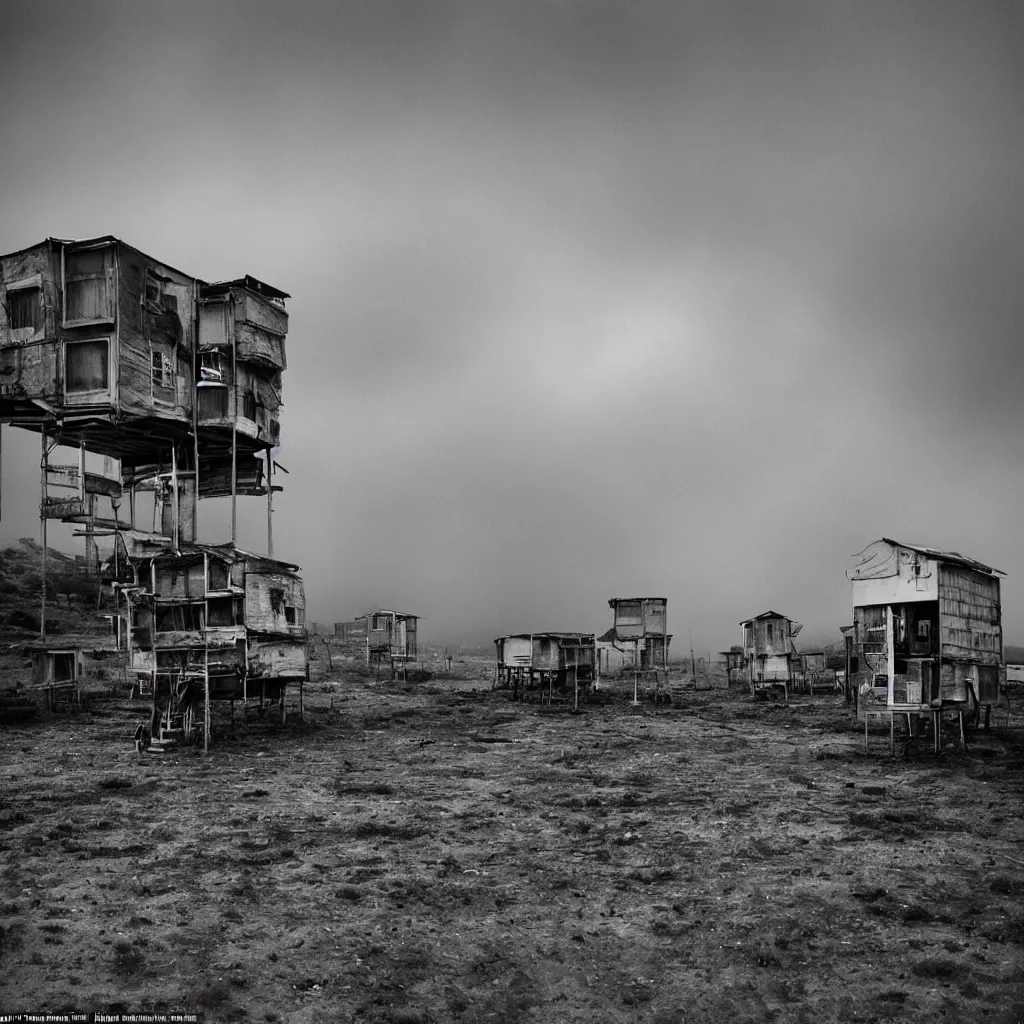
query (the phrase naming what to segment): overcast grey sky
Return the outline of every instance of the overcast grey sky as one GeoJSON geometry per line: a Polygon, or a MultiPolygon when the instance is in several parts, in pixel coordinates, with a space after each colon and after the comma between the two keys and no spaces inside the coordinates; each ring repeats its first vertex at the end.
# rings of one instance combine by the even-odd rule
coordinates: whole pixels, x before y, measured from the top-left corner
{"type": "MultiPolygon", "coordinates": [[[[110,234],[206,280],[250,273],[292,293],[280,460],[290,471],[276,505],[275,554],[303,565],[312,620],[346,619],[377,604],[420,613],[425,643],[532,629],[606,629],[609,596],[665,595],[678,646],[717,651],[738,639],[738,620],[772,607],[805,623],[805,635],[831,639],[850,617],[849,557],[880,535],[959,550],[1003,569],[1006,639],[1024,641],[1024,446],[1022,440],[1024,9],[1019,2],[821,3],[484,2],[250,3],[6,3],[0,65],[0,252],[46,238],[110,234]]],[[[38,533],[38,439],[4,428],[2,542],[38,533]]],[[[265,505],[240,501],[243,545],[263,549],[265,505]]],[[[211,542],[229,537],[223,502],[202,503],[200,531],[211,542]]]]}

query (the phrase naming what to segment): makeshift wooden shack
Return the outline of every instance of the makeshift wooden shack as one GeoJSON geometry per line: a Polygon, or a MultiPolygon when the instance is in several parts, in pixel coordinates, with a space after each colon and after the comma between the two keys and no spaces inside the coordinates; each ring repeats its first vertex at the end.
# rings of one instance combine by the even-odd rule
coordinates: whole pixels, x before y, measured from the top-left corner
{"type": "Polygon", "coordinates": [[[865,720],[871,712],[885,711],[892,737],[895,719],[912,731],[920,723],[930,721],[938,741],[942,715],[953,713],[963,734],[965,712],[977,718],[983,707],[987,716],[999,698],[999,678],[1003,647],[999,570],[958,553],[881,538],[863,550],[846,576],[850,579],[854,614],[853,654],[856,670],[851,672],[858,695],[858,712],[865,720]]]}
{"type": "Polygon", "coordinates": [[[66,634],[28,647],[32,669],[32,689],[43,696],[47,705],[52,707],[61,702],[80,704],[83,685],[90,680],[104,679],[110,685],[116,685],[124,672],[124,657],[117,638],[89,634],[73,635],[66,634]]]}
{"type": "Polygon", "coordinates": [[[743,651],[751,693],[756,697],[781,689],[784,699],[788,699],[788,691],[794,679],[797,656],[794,639],[802,628],[800,624],[777,612],[771,610],[742,622],[743,651]]]}
{"type": "Polygon", "coordinates": [[[297,566],[232,547],[197,545],[176,553],[170,552],[137,561],[134,586],[124,588],[129,608],[130,667],[143,691],[152,694],[154,735],[162,740],[188,737],[197,726],[196,715],[202,709],[204,740],[209,734],[211,700],[241,701],[244,709],[254,702],[262,714],[268,705],[275,708],[283,723],[286,716],[285,697],[289,684],[297,684],[301,715],[303,682],[309,679],[304,588],[297,566]]]}
{"type": "Polygon", "coordinates": [[[608,602],[613,611],[614,618],[612,628],[602,635],[601,640],[632,654],[624,654],[623,670],[645,673],[668,670],[668,652],[672,637],[667,631],[667,599],[658,597],[648,598],[613,598],[608,602]]]}
{"type": "Polygon", "coordinates": [[[797,655],[798,676],[801,687],[809,694],[813,694],[816,690],[834,691],[839,686],[835,669],[829,668],[827,654],[825,650],[816,651],[800,651],[797,655]]]}
{"type": "Polygon", "coordinates": [[[496,639],[496,687],[510,689],[512,700],[525,700],[538,695],[542,702],[568,698],[566,692],[571,692],[574,700],[587,694],[597,678],[596,644],[594,634],[568,632],[515,633],[496,639]]]}
{"type": "Polygon", "coordinates": [[[732,685],[734,681],[743,678],[743,672],[746,666],[743,649],[740,647],[732,647],[727,651],[719,652],[721,656],[723,665],[725,669],[727,678],[727,685],[732,685]]]}
{"type": "Polygon", "coordinates": [[[418,616],[389,610],[379,610],[360,618],[365,622],[366,649],[366,666],[376,671],[386,665],[392,677],[397,673],[404,673],[409,662],[417,657],[418,616]]]}
{"type": "Polygon", "coordinates": [[[231,496],[233,543],[237,534],[234,500],[239,495],[267,495],[268,553],[272,555],[272,504],[275,491],[273,449],[279,442],[287,294],[250,276],[216,284],[205,283],[109,235],[85,240],[50,239],[0,258],[0,420],[42,433],[42,516],[86,525],[87,546],[95,536],[118,536],[132,554],[169,537],[172,549],[197,540],[198,498],[231,496]],[[114,476],[85,472],[85,451],[121,461],[114,476]],[[79,466],[50,466],[48,457],[57,444],[80,448],[79,466]],[[153,492],[153,524],[136,522],[136,492],[153,492]],[[97,515],[97,499],[110,499],[111,513],[97,515]],[[127,496],[127,519],[119,510],[127,496]]]}

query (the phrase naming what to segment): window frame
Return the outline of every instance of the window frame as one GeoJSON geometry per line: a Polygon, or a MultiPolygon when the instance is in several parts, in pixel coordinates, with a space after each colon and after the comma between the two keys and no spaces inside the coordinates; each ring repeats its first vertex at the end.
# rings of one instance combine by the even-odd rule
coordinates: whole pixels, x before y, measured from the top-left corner
{"type": "Polygon", "coordinates": [[[114,242],[95,246],[71,248],[66,246],[61,249],[62,326],[66,328],[94,325],[116,324],[117,306],[117,264],[114,242]],[[70,319],[68,315],[68,256],[97,251],[102,254],[103,264],[103,274],[82,274],[74,276],[70,280],[75,282],[102,278],[106,285],[106,314],[98,317],[79,317],[70,319]]]}
{"type": "Polygon", "coordinates": [[[214,348],[200,351],[199,356],[199,381],[227,386],[224,380],[225,369],[224,364],[224,354],[222,350],[214,348]],[[208,366],[204,364],[208,361],[213,365],[208,366]]]}
{"type": "MultiPolygon", "coordinates": [[[[199,405],[197,411],[199,419],[205,422],[211,420],[222,420],[230,418],[230,395],[228,386],[209,382],[200,382],[197,390],[200,397],[197,401],[199,405]],[[223,395],[223,411],[219,408],[211,412],[203,407],[203,400],[201,396],[213,393],[219,393],[223,395]]],[[[218,404],[222,400],[218,399],[218,404]]]]}
{"type": "Polygon", "coordinates": [[[114,404],[114,390],[113,383],[116,378],[113,354],[114,348],[112,335],[75,339],[65,339],[62,346],[62,367],[63,377],[62,386],[64,405],[114,404]],[[107,347],[107,383],[106,388],[68,391],[68,362],[69,350],[75,346],[98,343],[103,341],[107,347]]]}
{"type": "Polygon", "coordinates": [[[43,299],[42,276],[38,273],[29,277],[4,283],[6,297],[5,310],[8,327],[12,340],[23,342],[43,337],[45,333],[45,309],[43,299]],[[35,317],[32,325],[14,326],[13,298],[35,292],[35,317]]]}

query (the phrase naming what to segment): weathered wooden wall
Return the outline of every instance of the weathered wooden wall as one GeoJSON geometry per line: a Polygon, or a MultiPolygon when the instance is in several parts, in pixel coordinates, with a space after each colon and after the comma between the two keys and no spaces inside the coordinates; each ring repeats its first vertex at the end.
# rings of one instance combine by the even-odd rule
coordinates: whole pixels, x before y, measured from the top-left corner
{"type": "Polygon", "coordinates": [[[61,297],[57,282],[59,278],[59,258],[47,242],[4,258],[0,263],[0,381],[0,395],[16,392],[31,398],[39,398],[56,405],[59,392],[57,347],[54,343],[58,333],[61,314],[61,297]],[[8,285],[37,277],[39,281],[40,320],[36,329],[12,330],[8,316],[8,285]]]}
{"type": "Polygon", "coordinates": [[[1001,658],[1002,642],[1000,591],[999,580],[960,566],[943,565],[940,570],[940,631],[942,657],[985,664],[997,664],[1001,658]]]}
{"type": "MultiPolygon", "coordinates": [[[[205,596],[206,590],[205,567],[201,559],[188,565],[171,566],[166,564],[156,566],[156,593],[158,597],[201,600],[205,596]]],[[[143,585],[147,584],[148,580],[143,579],[143,585]]]]}
{"type": "Polygon", "coordinates": [[[251,631],[305,636],[305,604],[302,580],[289,574],[266,571],[257,572],[245,571],[246,625],[251,631]],[[289,624],[286,618],[286,607],[296,608],[296,623],[289,624]],[[279,600],[275,600],[274,591],[281,595],[279,600]]]}
{"type": "Polygon", "coordinates": [[[307,667],[307,648],[304,641],[299,642],[283,640],[251,641],[249,647],[249,671],[252,678],[271,677],[276,678],[305,679],[307,667]]]}

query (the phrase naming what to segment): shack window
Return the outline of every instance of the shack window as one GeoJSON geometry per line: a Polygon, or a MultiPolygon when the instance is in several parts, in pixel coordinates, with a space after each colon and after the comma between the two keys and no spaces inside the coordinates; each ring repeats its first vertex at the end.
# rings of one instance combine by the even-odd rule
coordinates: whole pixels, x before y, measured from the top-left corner
{"type": "Polygon", "coordinates": [[[380,615],[374,615],[372,622],[372,630],[383,630],[388,628],[388,616],[380,615]]]}
{"type": "Polygon", "coordinates": [[[766,624],[766,638],[768,643],[773,643],[773,624],[770,622],[766,624]]]}
{"type": "Polygon", "coordinates": [[[230,597],[210,599],[208,603],[208,625],[213,626],[223,627],[238,625],[238,615],[241,604],[230,597]]]}
{"type": "Polygon", "coordinates": [[[58,682],[72,680],[76,679],[76,658],[74,653],[69,652],[65,652],[53,654],[54,675],[53,675],[54,681],[58,682]]]}
{"type": "Polygon", "coordinates": [[[222,353],[217,350],[200,352],[200,358],[201,380],[221,382],[223,377],[222,353]]]}
{"type": "Polygon", "coordinates": [[[156,632],[197,631],[204,629],[204,610],[201,604],[182,604],[157,608],[156,632]]]}
{"type": "Polygon", "coordinates": [[[211,559],[209,563],[209,590],[223,590],[228,588],[228,567],[226,563],[211,559]]]}
{"type": "Polygon", "coordinates": [[[256,417],[256,396],[251,392],[246,392],[243,396],[243,417],[255,421],[256,417]]]}
{"type": "Polygon", "coordinates": [[[12,330],[30,329],[35,332],[42,326],[41,315],[40,289],[36,287],[30,287],[13,290],[8,288],[8,313],[10,326],[12,330]]]}
{"type": "Polygon", "coordinates": [[[288,625],[292,625],[296,624],[296,608],[292,606],[285,606],[285,620],[288,625]]]}
{"type": "Polygon", "coordinates": [[[173,370],[170,357],[164,352],[154,350],[151,354],[152,372],[152,380],[154,387],[168,388],[173,386],[173,370]]]}
{"type": "Polygon", "coordinates": [[[112,322],[114,318],[113,285],[113,251],[110,246],[100,249],[65,252],[65,278],[64,282],[65,324],[97,322],[112,322]]]}
{"type": "Polygon", "coordinates": [[[920,640],[928,640],[930,637],[930,628],[931,624],[929,620],[920,620],[917,624],[917,638],[920,640]]]}
{"type": "Polygon", "coordinates": [[[109,390],[109,339],[100,339],[67,343],[65,350],[65,389],[68,394],[78,394],[90,392],[101,392],[109,390]]]}
{"type": "Polygon", "coordinates": [[[198,388],[198,394],[199,400],[198,413],[201,418],[226,418],[229,414],[229,392],[227,387],[221,386],[208,386],[198,388]]]}

